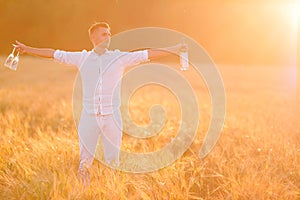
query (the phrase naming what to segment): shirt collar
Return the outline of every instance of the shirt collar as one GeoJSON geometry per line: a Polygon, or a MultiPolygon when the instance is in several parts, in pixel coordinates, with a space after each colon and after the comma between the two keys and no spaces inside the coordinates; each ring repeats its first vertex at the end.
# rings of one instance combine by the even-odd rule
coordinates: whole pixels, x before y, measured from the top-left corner
{"type": "Polygon", "coordinates": [[[93,51],[91,52],[93,52],[98,55],[100,56],[107,53],[108,52],[110,51],[107,49],[99,49],[95,48],[91,50],[93,51]]]}

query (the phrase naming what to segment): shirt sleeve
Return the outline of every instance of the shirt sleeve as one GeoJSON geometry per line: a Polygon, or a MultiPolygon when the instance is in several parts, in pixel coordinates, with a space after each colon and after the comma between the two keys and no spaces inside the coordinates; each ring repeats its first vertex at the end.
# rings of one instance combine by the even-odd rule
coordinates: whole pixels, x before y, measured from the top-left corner
{"type": "Polygon", "coordinates": [[[78,67],[79,68],[84,60],[85,56],[87,53],[86,49],[80,52],[69,52],[60,50],[56,50],[54,53],[54,59],[55,61],[69,65],[74,65],[78,67]]]}
{"type": "Polygon", "coordinates": [[[125,52],[122,56],[122,61],[125,66],[129,66],[136,65],[140,63],[149,61],[148,55],[148,51],[146,50],[142,50],[144,51],[129,52],[125,52]]]}

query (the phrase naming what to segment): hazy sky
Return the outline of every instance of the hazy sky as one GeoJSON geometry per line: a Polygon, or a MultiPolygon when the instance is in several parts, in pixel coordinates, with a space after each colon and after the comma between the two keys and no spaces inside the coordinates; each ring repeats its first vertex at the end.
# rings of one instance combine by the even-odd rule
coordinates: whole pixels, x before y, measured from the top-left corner
{"type": "Polygon", "coordinates": [[[154,26],[168,28],[182,32],[193,38],[202,45],[216,62],[234,64],[252,64],[293,65],[296,61],[297,38],[298,34],[295,17],[295,5],[287,1],[241,1],[225,1],[212,1],[213,3],[195,0],[156,0],[152,1],[140,0],[120,0],[110,1],[88,0],[84,1],[76,0],[59,1],[55,0],[50,1],[32,0],[12,1],[0,0],[0,53],[7,54],[10,50],[10,44],[16,39],[20,40],[27,44],[35,46],[58,48],[69,50],[92,49],[86,30],[94,21],[106,21],[111,25],[113,34],[133,28],[149,26],[154,26]]]}

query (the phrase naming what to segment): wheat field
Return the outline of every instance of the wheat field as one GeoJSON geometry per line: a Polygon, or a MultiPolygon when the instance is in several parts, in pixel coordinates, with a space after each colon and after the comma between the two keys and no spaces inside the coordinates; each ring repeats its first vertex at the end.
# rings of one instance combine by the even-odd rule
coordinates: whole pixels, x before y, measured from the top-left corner
{"type": "MultiPolygon", "coordinates": [[[[164,168],[153,172],[136,174],[114,170],[95,160],[91,169],[91,182],[88,188],[83,187],[76,179],[79,156],[77,131],[72,112],[73,85],[77,72],[75,68],[58,64],[50,60],[21,56],[19,69],[15,72],[3,67],[0,68],[0,173],[0,199],[193,199],[300,199],[300,133],[297,102],[293,84],[289,82],[291,74],[283,67],[219,66],[223,79],[226,92],[226,117],[221,137],[212,152],[205,159],[199,159],[198,154],[209,125],[211,107],[207,90],[203,82],[199,81],[193,83],[199,102],[200,121],[196,137],[190,147],[179,160],[164,168]]],[[[178,103],[171,94],[162,95],[164,89],[156,86],[148,86],[133,95],[130,104],[130,112],[133,122],[140,124],[149,124],[148,110],[152,103],[162,104],[166,111],[166,123],[158,137],[146,140],[135,139],[127,135],[123,136],[122,149],[132,152],[148,152],[160,149],[174,137],[180,122],[178,103]]],[[[185,75],[195,81],[192,70],[185,75]]],[[[0,63],[3,63],[5,58],[1,56],[0,63]]]]}

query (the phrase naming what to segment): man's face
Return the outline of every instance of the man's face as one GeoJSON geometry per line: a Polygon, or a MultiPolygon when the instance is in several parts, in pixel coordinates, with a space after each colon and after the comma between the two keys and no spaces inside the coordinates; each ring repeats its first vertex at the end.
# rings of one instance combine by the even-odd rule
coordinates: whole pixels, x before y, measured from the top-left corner
{"type": "Polygon", "coordinates": [[[111,34],[109,29],[104,27],[98,27],[91,35],[91,40],[94,45],[94,46],[103,45],[104,48],[108,48],[110,43],[111,34]]]}

